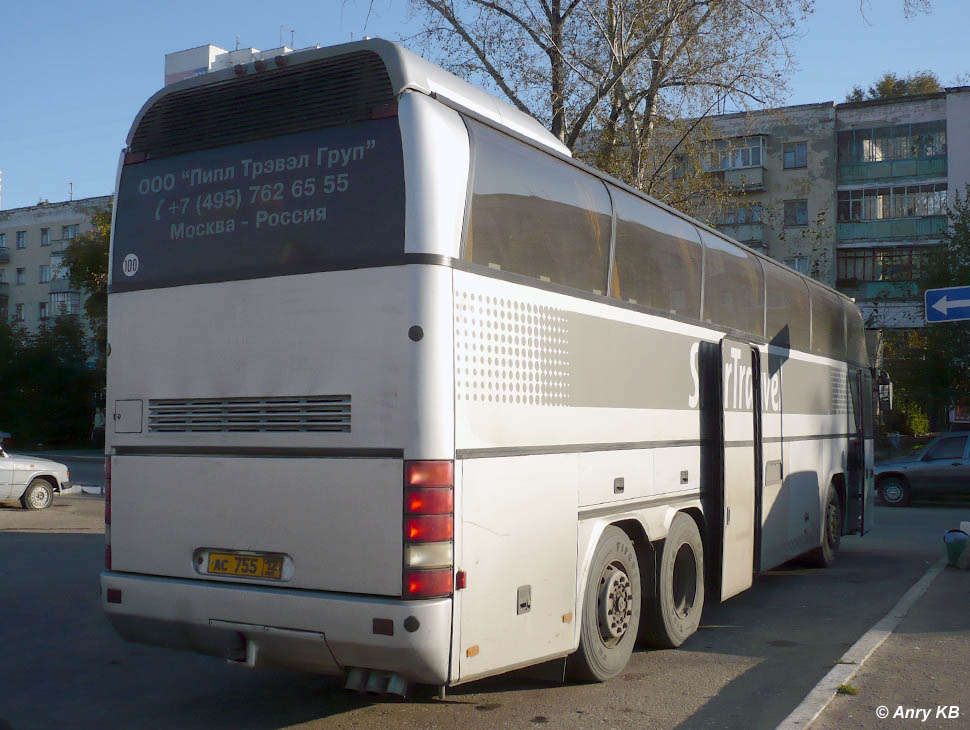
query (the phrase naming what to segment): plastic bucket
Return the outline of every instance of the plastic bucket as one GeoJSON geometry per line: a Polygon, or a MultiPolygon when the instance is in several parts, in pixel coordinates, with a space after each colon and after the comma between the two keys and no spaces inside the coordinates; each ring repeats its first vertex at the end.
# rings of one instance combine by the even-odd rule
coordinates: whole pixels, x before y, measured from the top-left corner
{"type": "Polygon", "coordinates": [[[960,557],[967,548],[968,543],[970,543],[970,536],[962,530],[954,529],[945,533],[944,538],[944,543],[946,554],[947,563],[950,565],[956,565],[960,557]]]}

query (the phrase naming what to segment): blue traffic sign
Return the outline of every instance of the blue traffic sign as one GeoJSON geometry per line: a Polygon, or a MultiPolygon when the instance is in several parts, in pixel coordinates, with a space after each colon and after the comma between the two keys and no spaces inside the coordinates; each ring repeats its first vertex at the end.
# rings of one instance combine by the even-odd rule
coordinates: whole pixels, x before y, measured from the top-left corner
{"type": "Polygon", "coordinates": [[[925,292],[925,318],[928,323],[957,321],[970,319],[970,286],[960,286],[927,290],[925,292]]]}

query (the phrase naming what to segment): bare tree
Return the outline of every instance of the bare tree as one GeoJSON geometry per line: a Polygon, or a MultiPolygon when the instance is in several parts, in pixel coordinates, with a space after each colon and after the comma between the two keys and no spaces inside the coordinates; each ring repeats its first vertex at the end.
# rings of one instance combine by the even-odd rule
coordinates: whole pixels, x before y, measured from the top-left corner
{"type": "Polygon", "coordinates": [[[812,0],[410,0],[412,11],[425,28],[415,38],[426,53],[457,74],[500,91],[513,105],[539,119],[570,149],[642,189],[666,198],[667,182],[681,153],[673,151],[702,136],[698,120],[726,108],[739,109],[775,103],[783,98],[786,77],[793,64],[786,44],[812,9],[812,0]]]}

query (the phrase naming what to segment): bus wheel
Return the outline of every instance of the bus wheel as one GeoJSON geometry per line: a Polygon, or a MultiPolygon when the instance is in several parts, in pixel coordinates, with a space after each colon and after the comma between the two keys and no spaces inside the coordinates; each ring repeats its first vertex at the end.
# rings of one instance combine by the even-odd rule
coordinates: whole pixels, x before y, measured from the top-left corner
{"type": "Polygon", "coordinates": [[[636,641],[641,609],[641,589],[639,567],[634,546],[625,532],[614,526],[606,528],[597,545],[591,564],[584,596],[579,650],[567,659],[568,674],[573,680],[600,682],[616,676],[625,668],[636,641]]]}
{"type": "Polygon", "coordinates": [[[809,553],[808,562],[816,567],[825,568],[829,567],[834,563],[839,546],[842,532],[842,514],[840,500],[834,487],[830,484],[827,491],[826,508],[823,517],[823,532],[821,545],[809,553]]]}
{"type": "Polygon", "coordinates": [[[688,514],[678,513],[673,520],[663,544],[653,592],[645,600],[644,622],[641,627],[642,640],[645,645],[657,648],[677,648],[698,629],[704,602],[704,580],[703,545],[696,523],[688,514]]]}

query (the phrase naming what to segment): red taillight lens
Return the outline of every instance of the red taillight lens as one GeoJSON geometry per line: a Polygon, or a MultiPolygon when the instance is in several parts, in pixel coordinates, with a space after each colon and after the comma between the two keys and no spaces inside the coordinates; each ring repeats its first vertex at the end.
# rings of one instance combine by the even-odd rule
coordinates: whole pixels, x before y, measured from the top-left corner
{"type": "Polygon", "coordinates": [[[450,488],[419,488],[411,487],[405,490],[405,512],[412,514],[423,514],[428,515],[449,514],[453,512],[454,502],[454,491],[450,488]]]}
{"type": "Polygon", "coordinates": [[[422,542],[445,541],[453,539],[453,529],[454,521],[452,515],[431,515],[433,516],[408,517],[405,524],[405,539],[409,542],[422,542]]]}
{"type": "Polygon", "coordinates": [[[454,485],[454,467],[452,461],[410,461],[405,463],[405,486],[450,487],[454,485]]]}
{"type": "Polygon", "coordinates": [[[406,598],[428,598],[452,595],[453,589],[452,568],[443,569],[405,572],[405,578],[406,598]]]}
{"type": "Polygon", "coordinates": [[[105,525],[111,525],[111,456],[105,458],[105,512],[104,519],[105,525]]]}

